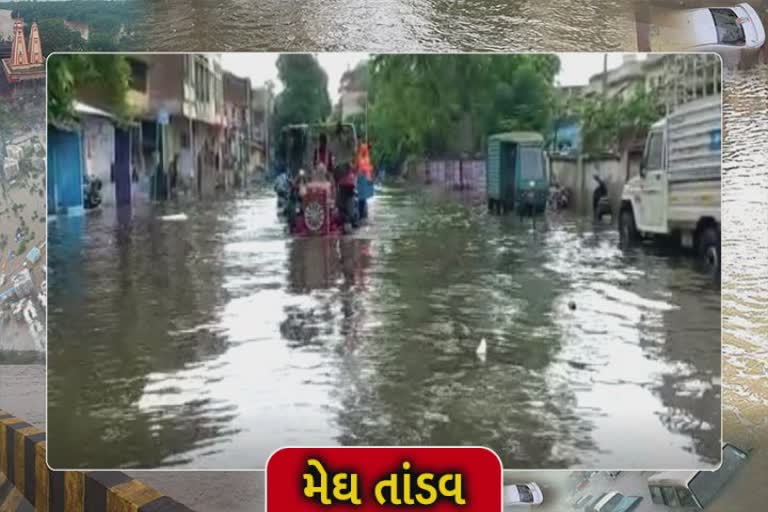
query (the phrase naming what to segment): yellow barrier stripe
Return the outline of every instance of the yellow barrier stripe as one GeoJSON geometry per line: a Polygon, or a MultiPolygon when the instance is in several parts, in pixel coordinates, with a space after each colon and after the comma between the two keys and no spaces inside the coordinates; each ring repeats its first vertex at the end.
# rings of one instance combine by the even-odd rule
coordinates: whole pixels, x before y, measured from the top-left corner
{"type": "Polygon", "coordinates": [[[37,512],[49,512],[49,485],[50,487],[49,470],[46,461],[45,447],[46,445],[45,441],[35,444],[35,469],[36,483],[35,494],[33,502],[36,506],[37,512]]]}
{"type": "Polygon", "coordinates": [[[35,512],[85,512],[87,503],[88,512],[194,512],[151,487],[120,472],[50,471],[46,462],[47,444],[44,431],[0,409],[0,512],[16,512],[34,507],[35,512]]]}
{"type": "Polygon", "coordinates": [[[84,482],[84,477],[83,473],[77,472],[64,472],[64,510],[67,512],[84,512],[84,499],[85,495],[84,482]]]}
{"type": "Polygon", "coordinates": [[[107,494],[107,512],[137,512],[139,508],[161,497],[161,493],[137,480],[118,485],[110,489],[107,494]]]}

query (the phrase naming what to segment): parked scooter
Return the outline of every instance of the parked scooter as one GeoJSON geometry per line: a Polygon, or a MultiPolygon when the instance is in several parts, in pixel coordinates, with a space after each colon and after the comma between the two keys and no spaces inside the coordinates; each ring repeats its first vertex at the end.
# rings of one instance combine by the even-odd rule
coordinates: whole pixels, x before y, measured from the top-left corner
{"type": "Polygon", "coordinates": [[[84,209],[91,209],[96,208],[101,205],[102,199],[101,195],[102,183],[99,178],[86,175],[84,178],[83,187],[84,209]]]}

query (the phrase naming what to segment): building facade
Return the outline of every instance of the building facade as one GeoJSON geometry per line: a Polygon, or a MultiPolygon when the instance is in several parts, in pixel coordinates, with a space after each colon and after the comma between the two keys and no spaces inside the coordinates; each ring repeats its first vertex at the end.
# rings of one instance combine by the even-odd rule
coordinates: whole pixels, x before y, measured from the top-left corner
{"type": "Polygon", "coordinates": [[[270,131],[274,101],[274,85],[269,82],[263,86],[254,88],[251,97],[251,127],[250,136],[248,174],[249,179],[269,171],[271,160],[270,156],[272,135],[270,131]]]}
{"type": "Polygon", "coordinates": [[[179,189],[186,193],[210,197],[224,182],[222,156],[224,136],[224,105],[221,63],[219,56],[194,54],[178,55],[148,55],[149,62],[149,108],[155,115],[154,139],[157,140],[150,168],[157,168],[159,164],[166,174],[173,168],[177,169],[179,189]]]}
{"type": "Polygon", "coordinates": [[[226,188],[239,187],[243,185],[248,168],[249,158],[249,142],[251,138],[251,100],[252,89],[250,79],[239,77],[229,72],[223,72],[223,78],[225,125],[225,134],[223,152],[223,165],[225,170],[226,188]]]}

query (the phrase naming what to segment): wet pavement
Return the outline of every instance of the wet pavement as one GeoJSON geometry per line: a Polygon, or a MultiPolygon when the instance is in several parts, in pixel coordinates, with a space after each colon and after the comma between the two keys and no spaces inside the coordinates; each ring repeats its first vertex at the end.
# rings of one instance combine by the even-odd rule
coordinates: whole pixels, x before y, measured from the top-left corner
{"type": "Polygon", "coordinates": [[[382,191],[372,208],[373,223],[352,238],[287,238],[276,218],[274,198],[269,194],[185,207],[187,222],[163,222],[151,207],[118,216],[110,209],[80,218],[60,219],[50,224],[49,367],[49,461],[55,467],[128,467],[261,468],[271,452],[283,445],[479,444],[495,448],[507,468],[568,467],[687,467],[717,463],[719,454],[720,290],[687,256],[645,248],[622,253],[615,228],[562,215],[537,226],[489,217],[477,202],[391,187],[382,191]],[[489,343],[487,361],[478,361],[474,350],[483,336],[489,343]],[[634,432],[634,443],[625,443],[628,428],[634,432]]]}
{"type": "Polygon", "coordinates": [[[148,49],[170,51],[306,51],[311,50],[400,51],[481,50],[535,51],[635,50],[633,0],[604,0],[588,3],[571,0],[556,0],[552,2],[483,0],[271,0],[228,0],[217,2],[202,0],[157,0],[147,3],[145,35],[148,49]]]}

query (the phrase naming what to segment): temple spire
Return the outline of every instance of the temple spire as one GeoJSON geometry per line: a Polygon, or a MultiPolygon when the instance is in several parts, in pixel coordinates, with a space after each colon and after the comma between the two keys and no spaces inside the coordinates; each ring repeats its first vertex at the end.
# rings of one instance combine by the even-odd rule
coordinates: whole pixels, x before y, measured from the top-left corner
{"type": "Polygon", "coordinates": [[[31,28],[29,43],[29,64],[44,64],[44,59],[40,37],[37,23],[33,21],[31,28]]]}
{"type": "Polygon", "coordinates": [[[24,34],[24,22],[20,19],[16,19],[14,23],[14,33],[12,46],[11,61],[11,66],[23,66],[29,64],[29,57],[27,52],[24,34]]]}

